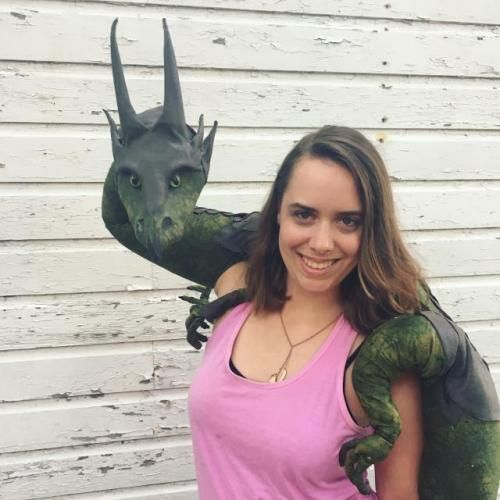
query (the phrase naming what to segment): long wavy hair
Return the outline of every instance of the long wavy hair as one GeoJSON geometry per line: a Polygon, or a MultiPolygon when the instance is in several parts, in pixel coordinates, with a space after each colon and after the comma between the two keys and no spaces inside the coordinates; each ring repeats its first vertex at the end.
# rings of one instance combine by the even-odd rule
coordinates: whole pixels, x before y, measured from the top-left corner
{"type": "Polygon", "coordinates": [[[340,285],[344,313],[355,329],[367,334],[380,323],[396,315],[414,312],[420,308],[417,290],[418,286],[423,280],[419,266],[406,248],[397,222],[389,176],[383,161],[374,147],[360,132],[346,127],[326,126],[303,137],[286,156],[278,172],[262,211],[249,262],[246,278],[248,294],[257,311],[270,311],[281,310],[287,299],[287,272],[278,247],[279,226],[277,219],[283,196],[298,160],[305,156],[331,160],[344,167],[352,174],[363,209],[362,235],[357,265],[340,285]]]}

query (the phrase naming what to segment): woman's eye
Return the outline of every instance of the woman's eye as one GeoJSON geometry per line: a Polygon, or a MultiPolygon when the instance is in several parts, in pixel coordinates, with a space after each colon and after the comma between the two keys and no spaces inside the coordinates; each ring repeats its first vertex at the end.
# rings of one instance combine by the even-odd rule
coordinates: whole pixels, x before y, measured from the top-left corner
{"type": "Polygon", "coordinates": [[[340,222],[346,227],[350,229],[354,229],[358,228],[361,224],[361,220],[357,217],[347,216],[343,216],[340,218],[340,222]]]}
{"type": "Polygon", "coordinates": [[[296,210],[293,214],[296,219],[302,222],[304,221],[308,221],[311,217],[312,216],[311,212],[304,210],[296,210]]]}
{"type": "Polygon", "coordinates": [[[174,189],[180,187],[181,183],[181,179],[179,175],[177,174],[175,174],[171,179],[169,183],[169,186],[174,189]]]}
{"type": "Polygon", "coordinates": [[[129,181],[132,187],[136,189],[140,187],[141,186],[141,182],[139,177],[136,175],[131,174],[129,178],[129,181]]]}

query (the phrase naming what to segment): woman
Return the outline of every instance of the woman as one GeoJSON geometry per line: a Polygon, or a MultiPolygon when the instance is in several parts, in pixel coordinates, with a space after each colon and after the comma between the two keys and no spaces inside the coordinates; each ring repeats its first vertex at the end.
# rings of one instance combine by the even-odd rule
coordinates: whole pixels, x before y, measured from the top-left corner
{"type": "MultiPolygon", "coordinates": [[[[338,460],[341,444],[372,432],[352,385],[352,363],[359,345],[374,327],[397,314],[414,312],[419,306],[417,286],[421,279],[418,267],[404,246],[396,221],[387,171],[375,148],[357,131],[341,127],[326,127],[304,137],[288,154],[279,171],[261,215],[255,248],[248,264],[237,263],[222,274],[215,287],[218,296],[246,286],[250,302],[239,305],[220,319],[206,347],[204,357],[190,390],[189,403],[200,499],[348,499],[365,498],[348,479],[338,460]]],[[[402,433],[388,458],[376,466],[376,486],[378,499],[417,499],[418,465],[422,448],[419,385],[410,374],[392,385],[393,397],[402,418],[402,433]]]]}

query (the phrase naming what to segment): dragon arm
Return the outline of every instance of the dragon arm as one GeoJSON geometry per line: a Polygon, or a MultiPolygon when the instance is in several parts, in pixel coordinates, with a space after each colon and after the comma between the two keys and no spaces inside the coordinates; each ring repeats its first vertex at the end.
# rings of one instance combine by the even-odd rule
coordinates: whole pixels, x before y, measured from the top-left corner
{"type": "Polygon", "coordinates": [[[424,317],[417,315],[407,315],[386,322],[375,330],[364,343],[355,362],[353,370],[353,384],[359,399],[375,432],[369,437],[349,441],[341,449],[340,460],[352,482],[356,485],[361,493],[368,494],[370,490],[363,480],[363,473],[371,464],[384,460],[391,450],[401,430],[401,419],[391,397],[391,383],[399,379],[404,372],[413,372],[421,379],[429,379],[437,376],[441,373],[445,360],[440,340],[432,326],[424,317]]]}

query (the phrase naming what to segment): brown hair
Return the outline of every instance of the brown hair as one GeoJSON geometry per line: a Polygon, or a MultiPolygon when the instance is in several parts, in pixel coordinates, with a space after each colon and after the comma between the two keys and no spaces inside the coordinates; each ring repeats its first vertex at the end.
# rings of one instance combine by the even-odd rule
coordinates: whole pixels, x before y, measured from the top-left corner
{"type": "Polygon", "coordinates": [[[346,127],[326,126],[303,137],[286,156],[278,172],[262,211],[246,277],[249,298],[258,310],[281,310],[286,300],[287,271],[282,259],[278,245],[279,228],[277,217],[283,197],[295,165],[300,158],[307,156],[332,160],[345,168],[352,174],[363,208],[363,220],[361,242],[357,267],[342,281],[341,290],[345,315],[358,331],[368,333],[380,323],[396,315],[413,312],[419,308],[417,288],[422,279],[419,267],[405,246],[397,223],[389,177],[383,161],[374,147],[360,132],[346,127]]]}

